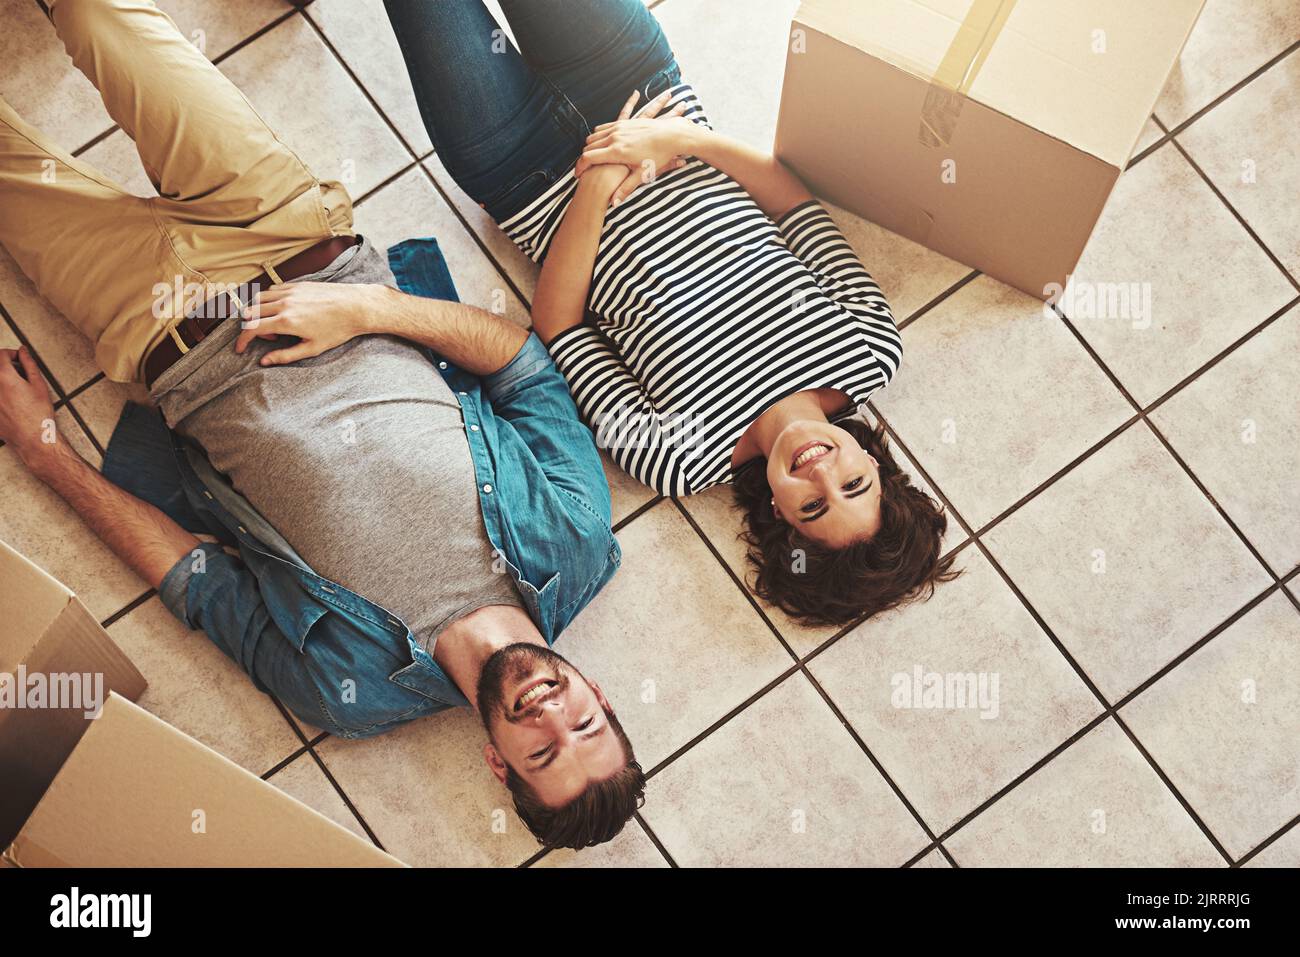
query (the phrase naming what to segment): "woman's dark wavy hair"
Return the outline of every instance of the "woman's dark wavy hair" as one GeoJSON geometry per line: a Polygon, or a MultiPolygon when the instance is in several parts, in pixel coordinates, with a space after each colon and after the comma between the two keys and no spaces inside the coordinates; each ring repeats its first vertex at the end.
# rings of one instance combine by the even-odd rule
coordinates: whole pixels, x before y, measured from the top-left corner
{"type": "Polygon", "coordinates": [[[952,569],[953,555],[940,559],[940,542],[948,522],[940,505],[914,485],[895,463],[882,425],[873,428],[861,419],[851,418],[836,422],[877,460],[882,488],[881,527],[873,538],[836,550],[809,539],[774,513],[764,458],[749,463],[737,473],[734,489],[736,500],[744,512],[744,530],[741,537],[748,547],[748,560],[755,573],[752,585],[758,595],[805,624],[844,625],[915,599],[929,599],[937,583],[952,580],[960,573],[952,569]]]}

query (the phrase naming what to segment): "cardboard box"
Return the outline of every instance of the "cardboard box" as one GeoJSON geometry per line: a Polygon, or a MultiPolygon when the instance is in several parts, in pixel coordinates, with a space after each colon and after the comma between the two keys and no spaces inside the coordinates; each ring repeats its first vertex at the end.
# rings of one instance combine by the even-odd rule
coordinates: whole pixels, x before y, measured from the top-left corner
{"type": "Polygon", "coordinates": [[[1043,299],[1065,284],[1199,14],[1202,0],[803,0],[793,23],[774,152],[817,194],[884,227],[1043,299]]]}
{"type": "Polygon", "coordinates": [[[66,762],[4,857],[20,867],[114,867],[403,866],[397,860],[115,693],[66,762]]]}
{"type": "Polygon", "coordinates": [[[110,690],[134,700],[147,688],[143,677],[72,591],[0,540],[0,782],[0,847],[12,840],[88,727],[95,722],[86,715],[93,696],[102,704],[110,690]]]}

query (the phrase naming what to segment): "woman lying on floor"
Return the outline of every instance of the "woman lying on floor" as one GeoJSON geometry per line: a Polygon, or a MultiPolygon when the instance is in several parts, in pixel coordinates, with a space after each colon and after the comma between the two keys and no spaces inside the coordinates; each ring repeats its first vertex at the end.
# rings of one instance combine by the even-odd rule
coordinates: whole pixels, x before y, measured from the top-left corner
{"type": "Polygon", "coordinates": [[[832,220],[796,177],[771,156],[714,132],[653,16],[640,0],[502,0],[501,6],[522,53],[508,44],[481,0],[387,0],[427,129],[448,172],[528,256],[543,265],[533,301],[533,329],[548,346],[601,446],[630,474],[665,495],[689,495],[729,482],[743,511],[758,594],[805,622],[844,623],[925,593],[953,574],[939,552],[946,521],[938,505],[908,481],[891,455],[882,430],[845,416],[891,380],[901,361],[901,340],[883,295],[832,220]]]}

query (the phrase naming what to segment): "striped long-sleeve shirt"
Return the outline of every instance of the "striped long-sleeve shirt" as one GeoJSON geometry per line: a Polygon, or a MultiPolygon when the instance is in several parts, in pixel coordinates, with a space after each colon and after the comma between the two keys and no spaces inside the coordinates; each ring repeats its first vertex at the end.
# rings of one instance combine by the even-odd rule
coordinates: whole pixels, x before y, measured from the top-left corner
{"type": "MultiPolygon", "coordinates": [[[[694,158],[683,167],[660,176],[606,214],[594,267],[586,322],[555,337],[549,347],[598,443],[631,475],[664,494],[687,495],[730,480],[735,444],[759,415],[778,400],[803,390],[836,389],[859,405],[892,378],[901,360],[901,341],[885,298],[825,209],[813,200],[797,206],[774,223],[733,178],[694,158]]],[[[533,261],[542,262],[578,186],[572,170],[526,208],[500,225],[533,261]]],[[[707,120],[690,86],[677,86],[665,111],[685,100],[688,118],[707,126],[707,120]]]]}

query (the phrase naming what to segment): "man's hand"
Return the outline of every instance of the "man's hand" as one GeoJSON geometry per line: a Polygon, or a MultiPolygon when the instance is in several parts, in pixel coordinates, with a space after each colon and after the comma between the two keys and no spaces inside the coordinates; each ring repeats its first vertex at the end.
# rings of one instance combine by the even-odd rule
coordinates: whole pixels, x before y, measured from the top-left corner
{"type": "Polygon", "coordinates": [[[597,126],[589,138],[575,168],[575,175],[581,178],[589,168],[603,164],[619,164],[628,168],[628,174],[611,198],[610,205],[617,205],[640,186],[667,172],[682,166],[697,124],[684,118],[685,104],[680,104],[660,118],[659,113],[671,98],[671,92],[665,92],[649,103],[639,118],[631,119],[632,112],[640,94],[635,90],[615,121],[597,126]]]}
{"type": "Polygon", "coordinates": [[[58,449],[58,439],[49,389],[34,358],[25,346],[18,350],[0,349],[0,439],[12,446],[27,467],[34,467],[39,459],[58,449]]]}
{"type": "Polygon", "coordinates": [[[280,335],[299,337],[300,342],[290,347],[271,351],[260,359],[262,366],[282,365],[319,355],[371,330],[371,320],[376,312],[386,309],[395,291],[383,285],[315,282],[296,282],[278,285],[260,293],[243,313],[242,331],[235,343],[235,352],[242,354],[254,338],[273,339],[280,335]]]}

